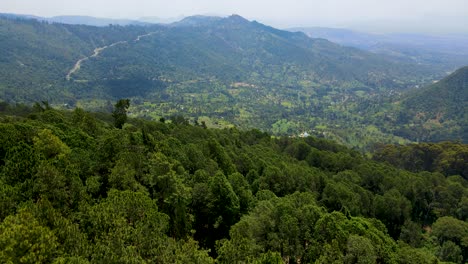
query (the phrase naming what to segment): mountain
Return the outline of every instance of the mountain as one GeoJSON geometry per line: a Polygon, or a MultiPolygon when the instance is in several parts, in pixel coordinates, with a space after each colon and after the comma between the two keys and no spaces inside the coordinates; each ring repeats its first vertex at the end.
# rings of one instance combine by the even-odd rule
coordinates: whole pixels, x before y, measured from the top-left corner
{"type": "MultiPolygon", "coordinates": [[[[76,80],[99,81],[105,79],[126,79],[121,76],[135,76],[143,74],[142,78],[151,79],[170,79],[174,82],[195,79],[203,79],[228,85],[239,82],[259,86],[286,86],[298,89],[309,89],[314,86],[342,88],[354,88],[375,90],[379,88],[405,88],[415,84],[409,84],[405,81],[417,76],[430,76],[431,72],[428,68],[394,62],[367,52],[363,52],[355,49],[342,47],[328,41],[319,39],[311,39],[301,33],[292,33],[275,29],[256,22],[250,22],[239,16],[233,16],[226,18],[196,16],[186,18],[166,28],[156,28],[152,34],[143,41],[130,43],[111,49],[107,49],[99,56],[86,63],[81,70],[72,76],[76,80]]],[[[133,90],[134,94],[140,94],[138,90],[133,90]]]]}
{"type": "Polygon", "coordinates": [[[147,25],[148,23],[136,20],[124,19],[119,19],[99,18],[87,16],[54,16],[56,17],[47,18],[44,20],[51,22],[67,24],[78,25],[82,25],[97,26],[101,27],[111,25],[119,25],[123,26],[130,25],[147,25]]]}
{"type": "Polygon", "coordinates": [[[368,49],[385,39],[385,35],[381,35],[361,32],[340,28],[313,27],[308,27],[304,28],[291,28],[287,30],[294,32],[303,32],[307,35],[312,38],[322,38],[341,45],[354,47],[364,49],[368,49]]]}
{"type": "Polygon", "coordinates": [[[207,26],[211,25],[211,24],[219,21],[223,19],[220,17],[212,16],[194,15],[196,16],[191,16],[184,18],[179,21],[178,21],[171,23],[171,26],[180,26],[184,27],[195,26],[199,27],[202,26],[207,26]]]}
{"type": "Polygon", "coordinates": [[[168,24],[176,22],[181,20],[185,17],[183,16],[174,17],[166,18],[157,17],[151,16],[147,16],[149,17],[141,17],[136,20],[147,23],[156,24],[168,24]]]}
{"type": "Polygon", "coordinates": [[[144,25],[153,24],[153,22],[146,21],[142,20],[120,19],[102,18],[93,17],[89,16],[62,16],[46,17],[42,17],[30,15],[14,14],[4,13],[0,13],[0,17],[12,19],[34,19],[40,21],[44,21],[52,23],[56,23],[76,25],[85,25],[92,26],[105,27],[111,25],[118,25],[122,26],[133,25],[144,25]]]}
{"type": "Polygon", "coordinates": [[[408,96],[400,104],[404,112],[400,116],[407,124],[406,128],[398,132],[405,133],[416,134],[418,138],[427,141],[458,140],[468,142],[468,66],[459,69],[445,78],[429,86],[410,92],[408,96]]]}
{"type": "Polygon", "coordinates": [[[298,31],[306,33],[309,37],[316,38],[323,38],[341,45],[353,47],[369,51],[374,53],[391,56],[402,60],[411,61],[416,63],[433,65],[448,71],[453,71],[454,69],[465,65],[468,60],[468,35],[439,35],[435,36],[418,34],[395,34],[374,34],[339,28],[309,27],[307,28],[293,28],[288,30],[295,32],[298,31]]]}
{"type": "Polygon", "coordinates": [[[110,101],[125,97],[132,100],[132,115],[156,119],[173,115],[183,115],[193,120],[199,118],[214,126],[222,127],[235,125],[244,128],[256,127],[280,135],[293,135],[305,131],[332,138],[351,145],[363,147],[377,139],[387,142],[404,142],[404,139],[383,133],[378,127],[368,125],[358,109],[369,97],[398,93],[441,77],[443,73],[440,69],[404,61],[336,44],[323,39],[313,39],[300,32],[296,33],[277,29],[235,15],[225,18],[200,16],[190,17],[169,25],[119,26],[97,27],[52,23],[23,19],[0,19],[0,75],[0,91],[8,102],[24,103],[45,100],[54,105],[78,106],[96,110],[109,109],[110,101]]]}
{"type": "Polygon", "coordinates": [[[130,26],[94,27],[69,25],[56,23],[50,24],[44,21],[15,17],[15,19],[0,18],[0,46],[2,51],[0,55],[0,90],[2,94],[2,99],[17,102],[29,102],[41,100],[46,100],[53,102],[58,98],[70,98],[74,97],[66,90],[70,87],[64,82],[66,74],[78,59],[90,55],[97,46],[105,46],[119,41],[123,39],[130,39],[146,33],[146,29],[142,27],[130,26]]]}
{"type": "Polygon", "coordinates": [[[3,13],[0,13],[0,17],[11,19],[33,19],[42,20],[43,18],[38,16],[23,14],[4,13],[3,13]]]}

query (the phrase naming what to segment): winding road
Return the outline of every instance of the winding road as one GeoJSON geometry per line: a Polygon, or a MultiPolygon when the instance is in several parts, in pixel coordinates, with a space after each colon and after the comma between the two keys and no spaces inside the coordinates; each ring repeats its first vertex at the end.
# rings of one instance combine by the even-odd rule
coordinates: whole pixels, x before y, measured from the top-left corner
{"type": "MultiPolygon", "coordinates": [[[[68,73],[66,76],[66,80],[69,81],[71,80],[71,76],[79,70],[83,62],[89,59],[89,58],[96,57],[104,50],[111,47],[122,44],[128,43],[130,41],[119,41],[109,45],[101,47],[95,48],[92,55],[83,58],[78,60],[73,67],[68,73]]],[[[133,42],[137,42],[141,40],[142,38],[150,36],[156,33],[157,32],[151,32],[146,34],[137,36],[137,38],[133,42]]]]}

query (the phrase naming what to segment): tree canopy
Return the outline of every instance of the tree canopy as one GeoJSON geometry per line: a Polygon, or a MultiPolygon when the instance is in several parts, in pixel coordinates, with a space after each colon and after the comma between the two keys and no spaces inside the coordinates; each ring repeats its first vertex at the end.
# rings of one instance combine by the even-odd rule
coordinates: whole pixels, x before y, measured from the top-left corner
{"type": "MultiPolygon", "coordinates": [[[[17,116],[8,111],[0,113],[0,261],[7,263],[198,263],[358,263],[434,263],[440,260],[464,264],[468,259],[468,231],[466,222],[468,214],[468,184],[458,162],[449,160],[462,154],[466,146],[460,143],[443,143],[402,147],[386,147],[371,159],[359,152],[330,141],[314,137],[303,138],[275,137],[257,130],[209,129],[198,123],[166,121],[162,122],[128,118],[124,127],[116,128],[112,115],[87,112],[78,108],[72,111],[18,106],[17,116]],[[417,161],[413,167],[406,167],[405,159],[395,155],[397,148],[409,148],[403,154],[417,161]]],[[[17,106],[7,106],[12,111],[17,106]]]]}

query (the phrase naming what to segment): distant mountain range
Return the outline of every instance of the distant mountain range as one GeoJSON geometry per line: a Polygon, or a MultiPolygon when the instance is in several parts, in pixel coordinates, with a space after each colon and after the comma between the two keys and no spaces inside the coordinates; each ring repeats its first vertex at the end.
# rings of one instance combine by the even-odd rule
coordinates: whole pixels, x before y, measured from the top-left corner
{"type": "MultiPolygon", "coordinates": [[[[112,25],[103,27],[57,23],[46,23],[33,17],[7,15],[0,19],[0,92],[4,101],[29,103],[46,99],[53,105],[79,106],[91,109],[103,109],[119,98],[132,98],[132,115],[150,118],[180,114],[193,119],[201,117],[211,119],[212,124],[259,128],[281,135],[291,135],[308,130],[353,145],[365,146],[371,142],[361,143],[370,138],[392,142],[404,140],[368,124],[373,120],[363,120],[366,115],[359,108],[366,100],[399,93],[414,87],[419,87],[443,77],[448,66],[444,64],[419,63],[404,56],[390,56],[339,45],[324,39],[312,38],[301,32],[284,31],[235,15],[228,17],[192,16],[167,25],[145,24],[112,25]]],[[[77,18],[76,22],[88,20],[93,19],[77,18]]]]}
{"type": "MultiPolygon", "coordinates": [[[[290,87],[296,89],[309,89],[313,87],[326,87],[376,90],[382,88],[403,89],[437,77],[438,72],[430,68],[391,59],[355,49],[343,47],[322,39],[312,39],[301,33],[295,33],[279,30],[235,15],[227,18],[199,16],[189,17],[167,26],[162,25],[95,27],[54,23],[49,24],[27,19],[21,20],[1,19],[2,26],[0,32],[6,37],[2,44],[3,56],[0,64],[3,86],[10,90],[24,89],[28,92],[37,91],[28,96],[20,96],[20,100],[33,101],[41,98],[53,101],[56,95],[49,95],[39,92],[47,86],[49,92],[57,87],[56,93],[63,93],[63,89],[74,85],[85,86],[98,92],[108,99],[125,96],[141,96],[153,91],[154,87],[146,84],[149,79],[159,87],[162,83],[169,85],[195,79],[228,85],[239,82],[264,87],[290,87]],[[71,76],[72,82],[66,82],[65,77],[80,58],[87,58],[71,76]],[[145,83],[144,88],[137,85],[132,89],[124,88],[129,83],[145,83]],[[94,49],[103,49],[92,57],[94,49]],[[144,41],[135,40],[148,34],[144,41]]],[[[18,92],[7,93],[6,99],[18,100],[18,92]]]]}
{"type": "Polygon", "coordinates": [[[54,17],[43,19],[50,22],[69,24],[76,25],[86,25],[97,26],[101,27],[111,25],[119,25],[123,26],[130,25],[146,25],[150,23],[137,20],[123,19],[116,19],[98,18],[86,16],[56,16],[54,17]]]}
{"type": "Polygon", "coordinates": [[[65,16],[43,17],[28,15],[12,14],[0,13],[0,17],[16,18],[29,19],[35,19],[41,21],[45,21],[53,23],[59,23],[75,25],[85,25],[103,27],[111,25],[119,25],[123,26],[130,25],[145,25],[158,21],[153,17],[152,22],[140,20],[122,19],[99,18],[88,16],[65,16]]]}
{"type": "MultiPolygon", "coordinates": [[[[418,34],[375,34],[362,32],[346,29],[318,27],[305,27],[301,28],[292,28],[287,30],[294,32],[299,31],[306,33],[310,38],[322,38],[344,46],[354,47],[375,53],[388,56],[413,63],[427,64],[440,67],[440,70],[452,71],[457,68],[465,65],[468,60],[468,35],[442,35],[434,36],[418,34]]],[[[190,25],[189,23],[197,24],[201,22],[206,24],[221,19],[221,17],[209,16],[197,16],[171,18],[145,17],[134,19],[119,19],[101,18],[86,16],[66,16],[42,17],[31,15],[10,14],[0,13],[0,17],[34,19],[55,23],[59,23],[77,25],[85,25],[103,27],[110,25],[118,25],[122,26],[133,25],[147,26],[154,24],[190,25]]]]}
{"type": "Polygon", "coordinates": [[[440,35],[436,36],[417,34],[374,34],[355,31],[347,29],[316,27],[309,27],[305,28],[295,28],[287,29],[293,32],[299,31],[304,33],[313,38],[323,38],[341,45],[358,48],[372,52],[402,59],[422,64],[428,64],[436,66],[440,66],[448,70],[453,70],[464,65],[468,64],[468,35],[440,35]]]}
{"type": "Polygon", "coordinates": [[[176,80],[181,78],[173,76],[184,74],[184,79],[191,78],[214,79],[228,85],[233,82],[248,82],[257,85],[283,86],[287,82],[292,86],[301,87],[300,82],[308,81],[320,85],[347,87],[354,81],[354,87],[376,89],[381,87],[394,88],[406,88],[401,80],[418,75],[430,74],[431,69],[383,58],[374,54],[340,46],[325,40],[310,38],[301,33],[292,33],[272,28],[257,22],[251,22],[239,16],[234,15],[226,18],[197,16],[186,18],[167,27],[154,28],[154,34],[143,42],[128,45],[125,49],[109,49],[96,61],[100,63],[87,63],[85,68],[76,74],[75,79],[95,80],[107,76],[106,78],[146,72],[151,79],[167,75],[176,80]],[[112,76],[107,75],[112,66],[112,76]],[[125,63],[133,60],[132,64],[125,63]]]}

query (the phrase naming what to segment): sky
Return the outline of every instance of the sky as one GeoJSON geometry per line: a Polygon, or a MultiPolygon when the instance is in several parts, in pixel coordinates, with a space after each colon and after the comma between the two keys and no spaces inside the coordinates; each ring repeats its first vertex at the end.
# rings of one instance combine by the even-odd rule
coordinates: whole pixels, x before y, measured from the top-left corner
{"type": "Polygon", "coordinates": [[[403,32],[426,33],[468,33],[468,0],[0,0],[0,12],[7,13],[29,14],[48,17],[60,15],[82,15],[111,18],[130,18],[153,17],[166,18],[186,16],[199,14],[224,16],[235,14],[273,26],[280,28],[307,26],[338,27],[355,29],[373,32],[403,32]]]}

